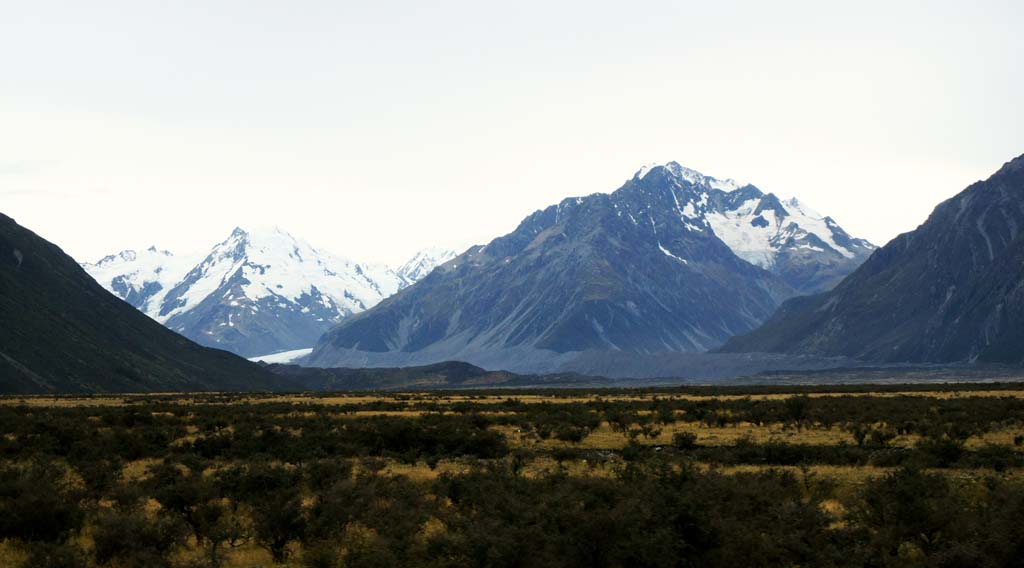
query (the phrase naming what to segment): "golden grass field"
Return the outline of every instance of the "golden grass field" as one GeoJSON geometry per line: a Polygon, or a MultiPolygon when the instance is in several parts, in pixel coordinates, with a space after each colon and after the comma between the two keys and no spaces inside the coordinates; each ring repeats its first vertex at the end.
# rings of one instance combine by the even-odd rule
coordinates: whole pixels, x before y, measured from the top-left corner
{"type": "MultiPolygon", "coordinates": [[[[46,408],[123,406],[163,398],[172,398],[175,404],[288,404],[297,407],[288,414],[309,416],[335,406],[357,407],[328,415],[350,417],[383,416],[420,416],[428,411],[416,407],[419,403],[492,405],[512,399],[524,404],[558,404],[625,401],[684,400],[714,399],[719,400],[782,400],[795,396],[820,397],[919,397],[939,399],[1005,397],[1024,398],[1024,390],[974,390],[967,388],[949,392],[918,390],[874,392],[820,392],[803,395],[789,394],[711,395],[651,393],[603,395],[489,394],[382,393],[364,394],[295,394],[254,396],[230,395],[221,400],[211,399],[205,394],[195,396],[164,394],[89,396],[48,396],[0,397],[0,404],[46,408]],[[358,409],[359,405],[370,407],[383,402],[404,404],[410,408],[403,410],[358,409]]],[[[827,428],[820,425],[798,428],[781,424],[759,424],[744,423],[714,426],[699,422],[677,422],[660,428],[660,433],[654,438],[638,436],[636,442],[648,445],[667,445],[678,432],[696,433],[699,444],[711,446],[733,445],[742,441],[758,444],[773,441],[791,444],[834,445],[854,443],[853,435],[837,426],[827,428]]],[[[578,444],[551,439],[539,440],[508,426],[492,426],[504,434],[513,446],[547,448],[570,447],[600,450],[619,450],[631,440],[625,433],[616,431],[605,421],[578,444]]],[[[1024,427],[995,430],[967,440],[967,448],[977,448],[987,444],[1012,445],[1014,437],[1024,434],[1024,427]]],[[[385,473],[428,479],[449,468],[459,469],[455,464],[443,464],[434,471],[422,464],[411,466],[397,463],[387,466],[385,473]]],[[[125,476],[132,479],[143,474],[148,463],[132,462],[125,467],[125,476]]],[[[912,447],[919,439],[913,435],[900,435],[890,443],[897,447],[912,447]]],[[[483,414],[504,414],[483,409],[476,412],[483,414]]],[[[821,473],[827,475],[833,472],[826,467],[821,473]]],[[[591,472],[594,468],[582,468],[581,472],[591,472]]],[[[175,442],[188,440],[189,436],[175,442]]]]}
{"type": "MultiPolygon", "coordinates": [[[[784,400],[795,394],[709,395],[652,393],[620,394],[489,394],[377,393],[373,394],[304,394],[240,396],[180,395],[36,396],[0,398],[0,405],[23,405],[33,408],[85,408],[118,407],[164,399],[180,406],[234,404],[289,405],[288,415],[309,417],[315,414],[351,418],[374,416],[417,416],[436,411],[420,408],[425,404],[467,403],[480,406],[478,414],[502,414],[486,407],[510,400],[529,405],[684,399],[689,400],[784,400]],[[405,407],[383,410],[374,407],[383,403],[405,407]]],[[[740,443],[762,444],[768,442],[822,446],[850,445],[856,443],[851,433],[838,426],[735,423],[722,426],[682,421],[659,426],[656,436],[635,436],[635,442],[650,446],[668,446],[677,432],[693,433],[701,446],[731,446],[740,443]]],[[[868,480],[889,473],[891,468],[815,465],[805,467],[744,465],[730,467],[698,462],[693,466],[727,475],[770,468],[791,471],[798,475],[835,481],[838,495],[856,490],[868,480]]],[[[511,426],[497,425],[490,427],[501,432],[513,448],[552,450],[564,447],[611,452],[625,448],[631,437],[603,422],[579,443],[542,439],[511,426]]],[[[470,470],[473,459],[445,459],[431,466],[423,462],[405,463],[393,459],[373,458],[354,462],[355,471],[387,476],[403,476],[415,482],[428,483],[445,474],[457,474],[470,470]]],[[[549,452],[522,464],[523,476],[543,476],[558,472],[575,476],[613,476],[622,466],[621,461],[556,460],[549,452]]],[[[823,392],[806,394],[810,397],[921,397],[938,399],[1011,397],[1024,399],[1024,390],[973,390],[966,386],[963,390],[941,392],[917,390],[882,392],[823,392]]],[[[226,550],[226,567],[272,566],[269,552],[250,543],[226,550]]],[[[1024,424],[997,429],[967,439],[966,448],[979,448],[990,444],[1014,446],[1014,439],[1024,434],[1024,424]]],[[[149,467],[159,463],[158,458],[126,462],[121,473],[125,482],[146,479],[149,467]]],[[[978,483],[995,472],[983,469],[944,469],[942,473],[966,483],[978,483]]],[[[0,566],[19,565],[22,552],[9,542],[0,542],[0,566]]],[[[844,522],[845,511],[839,500],[828,500],[823,506],[838,525],[844,522]]],[[[900,435],[889,443],[896,447],[912,447],[920,440],[914,435],[900,435]]],[[[198,429],[189,425],[184,436],[171,443],[180,444],[194,440],[198,429]]],[[[998,474],[1024,480],[1024,471],[1011,469],[998,474]]],[[[76,537],[78,545],[89,548],[89,530],[76,537]]],[[[200,554],[193,545],[180,560],[200,554]]],[[[154,500],[149,506],[160,507],[154,500]]]]}
{"type": "Polygon", "coordinates": [[[619,394],[557,395],[535,394],[436,394],[427,392],[415,393],[334,394],[326,395],[316,393],[249,396],[227,394],[222,402],[210,401],[208,392],[194,397],[170,393],[155,393],[131,395],[70,395],[50,396],[46,395],[0,396],[0,404],[39,407],[89,407],[118,406],[163,398],[172,398],[176,404],[229,404],[278,403],[319,406],[369,405],[381,402],[403,402],[413,404],[420,402],[453,403],[496,404],[512,399],[528,404],[551,403],[587,403],[599,400],[609,401],[692,400],[712,399],[723,400],[782,400],[796,396],[805,396],[811,398],[836,397],[918,397],[942,399],[1003,397],[1024,398],[1024,389],[992,390],[974,390],[966,385],[963,390],[947,391],[910,390],[903,391],[823,392],[772,394],[729,394],[707,395],[663,393],[659,392],[623,395],[619,394]]]}

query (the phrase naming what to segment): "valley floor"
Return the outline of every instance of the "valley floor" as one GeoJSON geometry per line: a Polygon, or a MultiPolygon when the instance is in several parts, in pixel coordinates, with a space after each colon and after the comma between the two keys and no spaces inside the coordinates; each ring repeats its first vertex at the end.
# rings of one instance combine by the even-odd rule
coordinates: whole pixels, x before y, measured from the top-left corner
{"type": "Polygon", "coordinates": [[[374,393],[122,395],[0,398],[0,520],[0,564],[32,566],[62,558],[83,565],[253,566],[509,565],[544,566],[709,565],[1003,565],[1016,559],[1024,542],[1024,386],[1010,383],[817,386],[735,386],[632,389],[374,393]]]}

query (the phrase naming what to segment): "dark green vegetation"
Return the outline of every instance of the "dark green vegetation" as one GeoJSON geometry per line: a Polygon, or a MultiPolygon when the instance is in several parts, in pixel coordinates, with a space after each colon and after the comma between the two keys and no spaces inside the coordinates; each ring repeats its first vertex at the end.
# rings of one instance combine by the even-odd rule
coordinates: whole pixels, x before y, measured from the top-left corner
{"type": "Polygon", "coordinates": [[[877,252],[832,291],[815,296],[796,298],[785,303],[764,326],[747,335],[730,339],[723,352],[769,352],[851,357],[867,361],[922,362],[988,361],[1018,365],[1024,364],[1024,214],[1024,155],[1010,162],[985,181],[976,183],[937,207],[926,222],[916,230],[899,236],[877,252]]]}
{"type": "Polygon", "coordinates": [[[577,391],[507,391],[373,395],[155,395],[99,398],[2,400],[0,418],[0,564],[37,566],[498,566],[1020,566],[1024,545],[1024,395],[1015,385],[986,385],[961,393],[955,385],[918,387],[760,388],[577,391]],[[739,430],[749,433],[728,444],[722,436],[739,430]]]}
{"type": "Polygon", "coordinates": [[[569,373],[545,375],[523,375],[501,371],[490,371],[464,362],[442,362],[426,366],[394,368],[314,368],[276,364],[266,366],[268,370],[289,380],[304,389],[317,391],[353,390],[434,389],[535,387],[547,386],[562,387],[587,387],[611,385],[613,381],[598,377],[590,377],[569,373]]]}
{"type": "Polygon", "coordinates": [[[160,325],[104,290],[73,260],[57,247],[19,225],[12,219],[0,214],[0,392],[13,393],[61,392],[65,393],[96,392],[275,389],[283,385],[285,381],[230,353],[201,347],[160,325]]]}

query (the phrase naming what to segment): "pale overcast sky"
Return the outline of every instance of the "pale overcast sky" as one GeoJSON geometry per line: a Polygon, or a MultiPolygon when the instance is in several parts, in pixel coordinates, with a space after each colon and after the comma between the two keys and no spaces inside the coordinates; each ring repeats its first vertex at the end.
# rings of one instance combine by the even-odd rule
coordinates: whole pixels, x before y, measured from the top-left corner
{"type": "Polygon", "coordinates": [[[710,175],[747,181],[783,197],[797,196],[850,231],[880,244],[918,225],[937,204],[1024,151],[1024,2],[1012,1],[759,2],[426,2],[90,1],[0,0],[0,209],[82,260],[149,244],[180,251],[203,249],[224,238],[233,226],[277,224],[323,248],[357,259],[397,264],[423,245],[463,247],[507,233],[527,214],[570,196],[614,190],[644,163],[674,160],[710,175]]]}

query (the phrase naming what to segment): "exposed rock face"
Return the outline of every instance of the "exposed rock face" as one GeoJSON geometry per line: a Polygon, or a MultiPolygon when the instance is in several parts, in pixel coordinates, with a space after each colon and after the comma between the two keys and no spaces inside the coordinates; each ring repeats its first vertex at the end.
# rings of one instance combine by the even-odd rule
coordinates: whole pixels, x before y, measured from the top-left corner
{"type": "Polygon", "coordinates": [[[349,318],[323,337],[304,364],[324,366],[418,364],[448,360],[466,360],[491,368],[530,369],[523,360],[555,362],[579,352],[619,351],[641,354],[701,351],[721,345],[728,337],[754,329],[785,299],[803,289],[824,287],[871,248],[866,242],[852,239],[832,222],[809,213],[797,203],[784,204],[752,186],[718,180],[672,163],[643,169],[616,192],[568,199],[526,218],[515,231],[484,246],[475,247],[435,270],[419,282],[364,313],[349,318]],[[785,220],[789,218],[816,223],[809,229],[785,220]],[[755,236],[760,240],[745,249],[739,245],[755,236]],[[726,240],[718,234],[732,228],[726,240]]]}
{"type": "Polygon", "coordinates": [[[1008,163],[987,180],[973,184],[958,195],[938,205],[926,222],[914,231],[901,235],[879,250],[831,292],[787,302],[772,319],[754,333],[732,339],[723,350],[730,352],[773,352],[848,356],[870,361],[891,362],[930,362],[983,361],[1024,364],[1024,216],[1024,155],[1008,163]]]}

